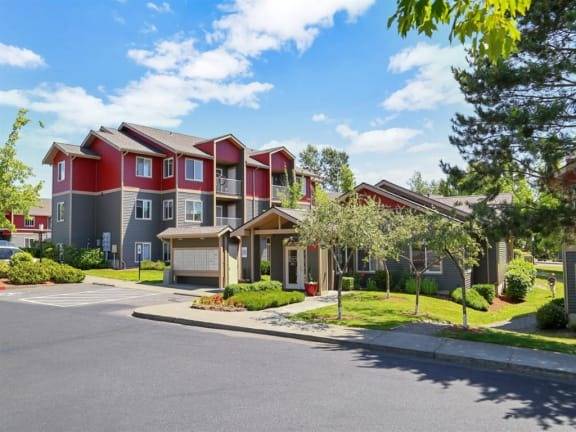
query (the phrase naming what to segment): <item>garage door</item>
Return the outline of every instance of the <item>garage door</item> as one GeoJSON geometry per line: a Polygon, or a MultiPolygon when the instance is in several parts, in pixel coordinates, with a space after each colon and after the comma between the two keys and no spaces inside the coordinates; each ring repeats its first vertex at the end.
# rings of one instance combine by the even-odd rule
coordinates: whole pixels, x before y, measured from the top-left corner
{"type": "Polygon", "coordinates": [[[199,272],[219,272],[219,259],[218,248],[214,247],[215,248],[175,248],[173,251],[172,263],[174,271],[199,272]]]}

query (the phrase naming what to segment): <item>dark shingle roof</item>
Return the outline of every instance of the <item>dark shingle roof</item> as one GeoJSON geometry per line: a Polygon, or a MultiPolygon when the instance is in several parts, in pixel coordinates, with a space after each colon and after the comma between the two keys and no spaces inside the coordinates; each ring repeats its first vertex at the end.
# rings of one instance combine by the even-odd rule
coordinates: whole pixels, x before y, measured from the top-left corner
{"type": "Polygon", "coordinates": [[[158,156],[163,156],[163,154],[135,140],[119,131],[120,130],[105,127],[101,127],[98,131],[91,131],[92,135],[96,136],[112,145],[122,151],[127,151],[145,155],[158,156]]]}
{"type": "MultiPolygon", "coordinates": [[[[447,197],[435,195],[431,195],[430,198],[450,206],[458,209],[467,213],[472,213],[473,209],[472,207],[482,201],[485,200],[486,196],[482,195],[455,196],[447,197]]],[[[497,195],[492,199],[488,201],[488,205],[494,207],[511,204],[513,199],[512,193],[502,193],[497,195]]]]}
{"type": "Polygon", "coordinates": [[[231,231],[231,228],[227,226],[196,226],[192,227],[174,227],[166,229],[156,236],[161,239],[180,238],[218,237],[227,232],[231,231]]]}

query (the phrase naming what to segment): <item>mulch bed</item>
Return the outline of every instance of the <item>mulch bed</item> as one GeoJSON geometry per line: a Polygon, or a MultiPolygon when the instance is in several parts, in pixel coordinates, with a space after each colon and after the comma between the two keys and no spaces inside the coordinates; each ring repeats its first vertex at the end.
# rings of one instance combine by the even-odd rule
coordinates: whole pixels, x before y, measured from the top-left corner
{"type": "Polygon", "coordinates": [[[495,297],[493,302],[491,306],[490,304],[489,310],[490,312],[494,312],[511,305],[521,303],[521,301],[514,301],[503,296],[499,296],[501,297],[495,297]]]}
{"type": "Polygon", "coordinates": [[[203,304],[193,303],[191,306],[192,309],[196,309],[213,311],[226,312],[241,312],[246,311],[246,308],[242,308],[233,306],[229,306],[216,304],[203,304]]]}
{"type": "Polygon", "coordinates": [[[8,279],[3,278],[5,279],[0,279],[0,290],[14,289],[21,288],[26,288],[42,286],[47,286],[54,285],[54,283],[50,281],[39,284],[25,285],[18,285],[10,284],[8,279]]]}

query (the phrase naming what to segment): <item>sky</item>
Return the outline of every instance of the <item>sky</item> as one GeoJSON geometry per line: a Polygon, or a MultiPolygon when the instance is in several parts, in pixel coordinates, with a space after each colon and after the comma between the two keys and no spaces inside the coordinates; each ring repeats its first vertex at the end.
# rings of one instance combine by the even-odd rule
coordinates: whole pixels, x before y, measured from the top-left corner
{"type": "Polygon", "coordinates": [[[0,10],[4,18],[0,31],[0,137],[7,137],[18,108],[27,108],[32,122],[26,127],[18,144],[18,156],[33,168],[36,179],[44,181],[42,196],[51,195],[50,168],[40,162],[53,141],[80,144],[91,128],[118,127],[124,120],[208,138],[232,133],[251,148],[284,145],[296,155],[308,144],[347,150],[357,182],[375,183],[382,178],[404,185],[416,169],[427,179],[440,178],[439,159],[461,164],[457,150],[449,144],[450,120],[455,113],[468,110],[451,73],[451,66],[465,66],[464,47],[450,43],[444,30],[430,38],[414,34],[402,39],[393,28],[386,27],[396,2],[388,0],[174,0],[166,1],[100,0],[96,2],[29,0],[25,3],[0,0],[0,10]]]}

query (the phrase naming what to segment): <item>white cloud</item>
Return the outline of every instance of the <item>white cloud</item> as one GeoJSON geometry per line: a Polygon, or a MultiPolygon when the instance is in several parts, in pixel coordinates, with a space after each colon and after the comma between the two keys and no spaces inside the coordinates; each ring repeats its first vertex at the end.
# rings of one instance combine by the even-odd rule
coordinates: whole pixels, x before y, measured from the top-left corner
{"type": "Polygon", "coordinates": [[[45,61],[40,55],[28,49],[0,43],[0,65],[6,65],[14,67],[27,68],[37,68],[45,65],[45,61]]]}
{"type": "Polygon", "coordinates": [[[339,124],[336,129],[337,133],[349,142],[347,150],[350,154],[374,152],[383,153],[388,153],[403,149],[408,145],[413,138],[422,133],[417,129],[403,128],[376,129],[361,132],[351,129],[347,124],[339,124]]]}
{"type": "Polygon", "coordinates": [[[147,2],[146,7],[151,10],[158,13],[168,13],[172,12],[171,5],[167,2],[157,3],[151,2],[147,2]]]}
{"type": "Polygon", "coordinates": [[[406,151],[409,153],[424,153],[431,152],[431,151],[439,149],[446,146],[447,145],[442,143],[436,142],[425,142],[408,147],[406,151]]]}
{"type": "Polygon", "coordinates": [[[158,30],[158,29],[155,24],[148,23],[146,21],[140,31],[141,33],[146,34],[156,33],[158,30]]]}
{"type": "Polygon", "coordinates": [[[323,113],[316,113],[318,114],[313,114],[312,118],[311,118],[313,122],[322,123],[324,123],[328,121],[330,119],[323,113]]]}
{"type": "Polygon", "coordinates": [[[261,146],[262,149],[285,146],[290,152],[296,156],[309,145],[312,145],[319,149],[326,147],[325,145],[321,145],[317,144],[298,138],[289,138],[291,139],[277,140],[272,140],[261,146]]]}
{"type": "Polygon", "coordinates": [[[395,73],[402,73],[416,69],[415,76],[407,80],[404,87],[394,92],[382,102],[382,106],[389,110],[398,111],[431,110],[441,105],[458,104],[464,103],[464,99],[452,75],[451,67],[462,67],[466,66],[465,55],[465,48],[461,45],[450,47],[442,47],[425,43],[419,43],[414,47],[405,49],[391,57],[389,65],[389,70],[395,73]]]}
{"type": "Polygon", "coordinates": [[[399,114],[393,114],[383,117],[378,117],[370,121],[370,126],[375,128],[380,127],[384,125],[397,118],[399,114]]]}

